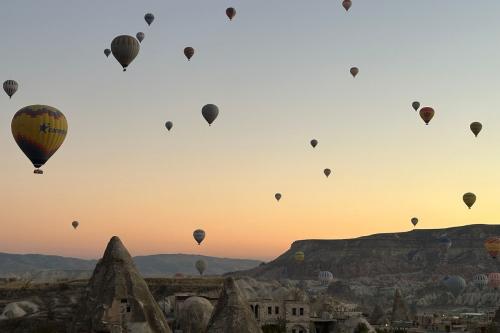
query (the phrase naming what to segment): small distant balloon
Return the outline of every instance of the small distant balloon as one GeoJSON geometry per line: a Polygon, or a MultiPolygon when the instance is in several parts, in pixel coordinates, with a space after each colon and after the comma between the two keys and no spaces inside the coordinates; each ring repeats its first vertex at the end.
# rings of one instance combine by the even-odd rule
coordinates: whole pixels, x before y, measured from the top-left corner
{"type": "Polygon", "coordinates": [[[472,206],[473,206],[476,201],[476,196],[474,193],[468,192],[463,195],[463,200],[466,205],[470,210],[472,206]]]}
{"type": "Polygon", "coordinates": [[[435,112],[433,108],[429,107],[423,107],[419,112],[421,117],[425,123],[427,126],[433,117],[435,112]]]}
{"type": "Polygon", "coordinates": [[[498,256],[500,252],[500,237],[498,236],[491,236],[485,240],[484,245],[486,250],[491,257],[491,258],[496,259],[498,256]]]}
{"type": "Polygon", "coordinates": [[[145,14],[144,18],[148,25],[149,27],[152,24],[155,18],[153,14],[152,13],[148,13],[146,14],[145,14]]]}
{"type": "Polygon", "coordinates": [[[331,173],[331,170],[329,168],[325,168],[327,169],[324,169],[324,173],[327,178],[328,178],[331,173]]]}
{"type": "Polygon", "coordinates": [[[138,32],[136,35],[136,37],[139,41],[140,43],[144,40],[145,36],[146,35],[142,32],[138,32]]]}
{"type": "Polygon", "coordinates": [[[204,275],[203,274],[207,267],[207,263],[204,260],[200,259],[201,260],[197,260],[195,264],[195,268],[196,268],[200,275],[204,275]]]}
{"type": "Polygon", "coordinates": [[[204,118],[208,123],[210,125],[215,121],[218,116],[219,112],[219,110],[217,106],[213,104],[206,104],[202,109],[202,115],[204,118]]]}
{"type": "Polygon", "coordinates": [[[79,222],[77,221],[73,221],[72,224],[73,228],[76,229],[77,229],[78,225],[79,227],[79,222]]]}
{"type": "Polygon", "coordinates": [[[276,193],[275,195],[275,199],[279,202],[282,197],[281,193],[276,193]]]}
{"type": "Polygon", "coordinates": [[[204,230],[200,229],[198,229],[193,232],[193,236],[199,246],[204,239],[206,234],[204,230]]]}
{"type": "Polygon", "coordinates": [[[470,124],[470,128],[476,138],[481,131],[482,129],[482,124],[479,122],[474,122],[470,124]]]}
{"type": "Polygon", "coordinates": [[[140,49],[140,45],[136,38],[128,35],[121,35],[114,38],[111,45],[111,50],[115,58],[122,66],[124,72],[130,64],[136,57],[138,54],[140,49]]]}
{"type": "Polygon", "coordinates": [[[358,74],[359,73],[359,69],[356,67],[352,67],[350,70],[351,75],[354,77],[356,77],[358,74]]]}
{"type": "Polygon", "coordinates": [[[352,5],[352,1],[350,0],[344,0],[342,3],[342,5],[347,12],[351,7],[352,5]]]}
{"type": "Polygon", "coordinates": [[[488,276],[488,285],[492,288],[496,290],[498,290],[499,287],[500,289],[500,273],[489,273],[488,276]]]}
{"type": "Polygon", "coordinates": [[[188,60],[189,61],[193,56],[195,52],[194,48],[190,47],[186,47],[184,50],[184,54],[188,60]]]}
{"type": "Polygon", "coordinates": [[[235,8],[231,7],[230,7],[226,9],[226,13],[227,17],[231,20],[235,17],[236,13],[236,12],[235,8]]]}
{"type": "Polygon", "coordinates": [[[303,262],[305,258],[305,255],[303,251],[299,251],[295,253],[294,256],[295,261],[301,263],[299,262],[303,262]]]}
{"type": "Polygon", "coordinates": [[[172,128],[173,126],[173,123],[170,121],[167,121],[165,124],[165,126],[169,132],[172,128]]]}
{"type": "Polygon", "coordinates": [[[411,223],[412,223],[414,227],[418,224],[419,220],[418,222],[418,218],[414,217],[411,219],[411,223]]]}
{"type": "Polygon", "coordinates": [[[108,56],[109,58],[110,53],[111,55],[111,50],[107,48],[104,50],[104,53],[107,58],[108,56]]]}
{"type": "Polygon", "coordinates": [[[415,100],[412,104],[413,109],[416,111],[418,111],[418,110],[420,107],[420,102],[416,101],[415,100]]]}
{"type": "Polygon", "coordinates": [[[310,142],[311,146],[314,148],[318,145],[318,141],[316,139],[312,139],[310,142]]]}
{"type": "Polygon", "coordinates": [[[18,83],[14,80],[6,80],[3,84],[3,88],[6,93],[9,97],[10,98],[15,94],[18,89],[18,83]]]}

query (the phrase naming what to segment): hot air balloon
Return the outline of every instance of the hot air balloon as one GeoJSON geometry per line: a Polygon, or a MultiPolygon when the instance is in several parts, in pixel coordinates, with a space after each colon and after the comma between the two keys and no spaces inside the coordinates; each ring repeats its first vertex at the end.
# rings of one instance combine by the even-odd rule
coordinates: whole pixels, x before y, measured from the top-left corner
{"type": "Polygon", "coordinates": [[[148,13],[146,14],[145,14],[144,18],[148,25],[149,27],[152,24],[155,18],[153,14],[152,13],[148,13]]]}
{"type": "Polygon", "coordinates": [[[207,263],[203,260],[201,259],[196,261],[195,266],[200,275],[204,275],[203,274],[207,267],[207,263]]]}
{"type": "Polygon", "coordinates": [[[137,40],[141,43],[144,39],[145,38],[145,34],[142,32],[138,32],[136,35],[137,40]]]}
{"type": "Polygon", "coordinates": [[[184,50],[184,54],[188,60],[189,61],[191,59],[195,52],[194,48],[190,47],[186,47],[184,50]]]}
{"type": "Polygon", "coordinates": [[[165,124],[165,126],[169,132],[172,128],[173,126],[173,123],[170,121],[167,121],[165,124]]]}
{"type": "Polygon", "coordinates": [[[481,290],[485,288],[488,284],[488,276],[484,274],[477,274],[473,276],[472,283],[475,287],[481,290]]]}
{"type": "Polygon", "coordinates": [[[236,13],[236,12],[235,8],[231,7],[230,7],[226,9],[226,13],[227,17],[231,20],[235,17],[236,13]]]}
{"type": "Polygon", "coordinates": [[[452,246],[452,242],[450,238],[445,235],[439,237],[438,241],[440,249],[444,251],[446,251],[452,246]]]}
{"type": "Polygon", "coordinates": [[[481,131],[482,129],[482,124],[479,122],[474,122],[470,124],[470,128],[476,138],[481,131]]]}
{"type": "Polygon", "coordinates": [[[328,178],[331,173],[331,170],[327,168],[325,170],[324,168],[324,173],[327,178],[328,178]]]}
{"type": "Polygon", "coordinates": [[[498,236],[493,236],[488,238],[487,238],[484,243],[485,248],[489,255],[495,260],[500,252],[500,237],[498,236]]]}
{"type": "Polygon", "coordinates": [[[279,202],[282,196],[280,193],[276,193],[275,195],[275,199],[279,202]]]}
{"type": "Polygon", "coordinates": [[[419,112],[421,117],[424,121],[427,126],[433,117],[435,112],[433,108],[429,107],[423,107],[419,112]]]}
{"type": "Polygon", "coordinates": [[[311,146],[314,148],[317,146],[318,142],[316,139],[314,139],[310,141],[311,146]]]}
{"type": "Polygon", "coordinates": [[[468,207],[470,210],[472,206],[473,206],[476,200],[476,196],[474,193],[468,192],[463,195],[463,200],[464,202],[468,207]]]}
{"type": "Polygon", "coordinates": [[[414,227],[418,224],[419,220],[418,222],[418,218],[414,217],[411,219],[411,223],[412,223],[414,227]]]}
{"type": "Polygon", "coordinates": [[[331,272],[327,271],[320,271],[318,275],[318,280],[324,285],[328,285],[333,279],[333,275],[331,272]]]}
{"type": "Polygon", "coordinates": [[[351,75],[354,77],[356,77],[359,72],[359,69],[356,67],[352,67],[350,70],[351,75]]]}
{"type": "Polygon", "coordinates": [[[72,224],[73,228],[75,229],[79,226],[79,222],[77,221],[73,221],[72,224]]]}
{"type": "Polygon", "coordinates": [[[111,55],[111,50],[107,48],[104,50],[104,53],[107,58],[108,56],[109,58],[110,53],[111,55]]]}
{"type": "Polygon", "coordinates": [[[122,66],[125,72],[129,64],[135,59],[138,54],[140,49],[140,45],[136,38],[128,35],[121,35],[114,38],[111,45],[111,50],[115,58],[122,66]]]}
{"type": "Polygon", "coordinates": [[[219,112],[219,110],[217,106],[213,104],[206,104],[202,109],[202,114],[205,119],[208,123],[210,125],[215,121],[218,116],[219,112]]]}
{"type": "Polygon", "coordinates": [[[193,232],[193,236],[199,246],[204,239],[205,237],[205,231],[200,229],[198,229],[193,232]]]}
{"type": "Polygon", "coordinates": [[[294,260],[299,263],[303,262],[305,258],[305,255],[303,251],[299,251],[294,254],[294,260]]]}
{"type": "Polygon", "coordinates": [[[3,84],[3,88],[6,93],[9,97],[10,98],[15,94],[18,89],[18,83],[14,80],[6,80],[3,84]]]}
{"type": "Polygon", "coordinates": [[[462,277],[458,276],[446,276],[442,281],[444,285],[451,293],[455,295],[455,297],[462,293],[465,290],[466,286],[466,282],[462,277]]]}
{"type": "Polygon", "coordinates": [[[489,273],[488,276],[488,285],[492,288],[496,290],[500,287],[500,273],[489,273]]]}
{"type": "Polygon", "coordinates": [[[344,0],[342,3],[343,6],[346,11],[348,11],[352,5],[352,1],[350,0],[344,0]]]}
{"type": "Polygon", "coordinates": [[[13,117],[11,125],[12,133],[17,144],[24,153],[31,161],[36,169],[33,173],[40,174],[44,173],[40,169],[59,148],[62,144],[66,136],[68,127],[66,119],[62,112],[52,107],[44,105],[32,105],[20,109],[13,117]]]}
{"type": "Polygon", "coordinates": [[[420,102],[416,101],[415,100],[412,104],[413,109],[416,111],[420,108],[420,102]]]}

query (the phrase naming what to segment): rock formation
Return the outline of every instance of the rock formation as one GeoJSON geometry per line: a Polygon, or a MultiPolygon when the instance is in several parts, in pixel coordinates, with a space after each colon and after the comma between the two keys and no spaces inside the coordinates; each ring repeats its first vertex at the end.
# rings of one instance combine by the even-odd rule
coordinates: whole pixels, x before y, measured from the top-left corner
{"type": "Polygon", "coordinates": [[[391,317],[392,322],[399,321],[408,321],[411,319],[410,318],[407,306],[403,298],[399,289],[396,289],[394,299],[391,317]]]}
{"type": "Polygon", "coordinates": [[[212,314],[214,306],[205,298],[201,297],[193,296],[184,301],[180,310],[178,316],[177,320],[181,329],[182,329],[183,333],[196,333],[205,332],[212,314]]]}
{"type": "Polygon", "coordinates": [[[146,283],[136,268],[129,253],[118,237],[114,236],[109,242],[103,257],[98,263],[89,282],[86,295],[82,303],[82,307],[74,321],[72,329],[72,333],[86,333],[90,332],[109,333],[125,331],[132,333],[172,333],[161,310],[151,294],[146,283]]]}
{"type": "Polygon", "coordinates": [[[369,319],[369,323],[373,325],[383,325],[388,324],[390,323],[385,312],[381,306],[380,304],[376,304],[371,314],[369,319]]]}
{"type": "Polygon", "coordinates": [[[208,325],[207,333],[227,333],[231,332],[246,333],[262,333],[262,332],[251,311],[249,306],[244,300],[238,287],[232,277],[225,279],[223,289],[212,316],[208,325]]]}

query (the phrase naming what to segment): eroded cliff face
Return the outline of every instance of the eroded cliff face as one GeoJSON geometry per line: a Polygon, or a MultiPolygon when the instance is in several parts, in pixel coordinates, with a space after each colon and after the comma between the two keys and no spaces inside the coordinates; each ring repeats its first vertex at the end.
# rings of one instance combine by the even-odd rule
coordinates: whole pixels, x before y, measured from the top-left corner
{"type": "Polygon", "coordinates": [[[345,240],[302,240],[294,242],[289,250],[271,262],[248,271],[236,272],[235,275],[246,275],[260,278],[275,279],[316,279],[320,269],[332,272],[334,277],[342,279],[408,274],[407,278],[420,280],[422,275],[460,275],[467,279],[479,272],[494,272],[500,270],[498,261],[492,260],[485,251],[483,243],[488,236],[500,234],[500,225],[471,225],[461,227],[442,229],[418,229],[401,233],[380,234],[345,240]],[[452,246],[447,250],[443,250],[438,241],[442,235],[447,235],[452,241],[452,246]],[[294,260],[294,254],[298,251],[303,251],[305,255],[305,261],[299,263],[294,260]]]}

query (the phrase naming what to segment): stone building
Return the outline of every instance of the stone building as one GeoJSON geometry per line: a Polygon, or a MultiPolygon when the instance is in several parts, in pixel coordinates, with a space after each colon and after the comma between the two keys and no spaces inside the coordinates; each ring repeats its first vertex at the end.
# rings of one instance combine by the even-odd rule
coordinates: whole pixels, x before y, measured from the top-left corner
{"type": "Polygon", "coordinates": [[[248,302],[255,318],[261,327],[268,326],[285,326],[287,333],[311,333],[310,326],[311,326],[310,311],[309,304],[295,301],[276,301],[268,299],[261,300],[252,300],[248,302]]]}

